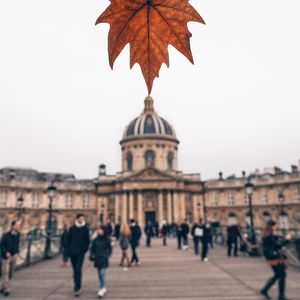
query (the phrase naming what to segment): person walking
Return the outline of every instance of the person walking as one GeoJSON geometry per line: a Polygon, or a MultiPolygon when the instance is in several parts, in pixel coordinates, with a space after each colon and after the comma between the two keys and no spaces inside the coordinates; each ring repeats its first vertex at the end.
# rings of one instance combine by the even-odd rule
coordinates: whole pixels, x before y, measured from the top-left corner
{"type": "Polygon", "coordinates": [[[285,293],[286,271],[286,257],[282,254],[281,249],[287,244],[288,244],[291,238],[291,234],[287,234],[285,238],[282,238],[274,234],[274,227],[276,226],[276,222],[272,220],[269,220],[266,225],[263,235],[263,253],[265,258],[268,265],[270,265],[274,274],[265,284],[260,293],[267,299],[271,299],[268,293],[269,289],[278,281],[279,293],[279,300],[287,300],[285,293]]]}
{"type": "Polygon", "coordinates": [[[162,226],[161,231],[163,242],[163,246],[167,246],[167,238],[169,234],[169,226],[165,220],[162,221],[162,226]]]}
{"type": "Polygon", "coordinates": [[[210,222],[207,222],[206,227],[207,232],[208,246],[209,244],[210,248],[213,248],[214,244],[213,246],[213,234],[212,227],[210,222]]]}
{"type": "Polygon", "coordinates": [[[0,247],[1,251],[2,278],[2,282],[1,293],[5,296],[9,296],[11,292],[10,289],[10,281],[12,280],[14,273],[16,262],[16,256],[19,252],[20,236],[19,230],[20,228],[20,221],[12,221],[9,231],[3,234],[0,247]]]}
{"type": "Polygon", "coordinates": [[[94,266],[97,270],[99,281],[99,286],[98,295],[100,299],[105,295],[107,291],[106,286],[106,270],[109,266],[109,258],[112,254],[112,250],[111,241],[108,235],[105,234],[105,226],[101,225],[98,229],[96,238],[93,240],[90,252],[90,260],[94,262],[94,266]]]}
{"type": "Polygon", "coordinates": [[[105,226],[105,234],[110,238],[112,235],[113,231],[113,227],[110,219],[108,219],[105,226]]]}
{"type": "Polygon", "coordinates": [[[242,237],[239,229],[237,225],[235,224],[231,224],[233,225],[228,226],[227,231],[227,253],[228,257],[230,257],[232,253],[232,249],[233,250],[234,256],[238,256],[238,239],[242,240],[242,237]]]}
{"type": "Polygon", "coordinates": [[[188,248],[188,237],[190,229],[186,219],[185,219],[183,223],[181,225],[182,232],[183,246],[183,250],[187,250],[188,248]]]}
{"type": "Polygon", "coordinates": [[[69,259],[68,248],[68,238],[69,226],[66,224],[65,224],[63,232],[61,235],[60,244],[61,249],[62,253],[62,258],[63,262],[62,266],[65,267],[67,267],[68,259],[69,259]]]}
{"type": "Polygon", "coordinates": [[[130,230],[129,226],[125,223],[124,222],[121,226],[120,231],[120,239],[119,237],[120,246],[122,253],[122,255],[120,265],[122,268],[124,265],[124,261],[128,262],[127,263],[127,267],[123,267],[125,268],[122,270],[126,271],[128,270],[127,268],[131,267],[131,264],[128,255],[129,242],[130,234],[130,230]]]}
{"type": "Polygon", "coordinates": [[[74,291],[74,295],[77,297],[80,295],[82,283],[82,269],[84,261],[84,257],[89,248],[90,240],[89,229],[85,222],[85,218],[83,214],[78,214],[76,217],[75,224],[70,228],[68,236],[68,251],[70,258],[73,270],[74,291]]]}
{"type": "Polygon", "coordinates": [[[202,236],[200,238],[202,247],[201,256],[201,260],[205,262],[209,261],[208,260],[208,247],[209,237],[208,233],[207,226],[206,222],[201,219],[200,221],[200,225],[199,226],[201,230],[202,228],[202,236]]]}
{"type": "Polygon", "coordinates": [[[151,237],[152,239],[154,229],[152,225],[151,221],[148,221],[144,229],[144,230],[146,237],[146,247],[151,247],[151,237]]]}
{"type": "Polygon", "coordinates": [[[133,218],[132,220],[131,218],[130,223],[131,223],[130,228],[131,233],[130,238],[130,242],[131,246],[132,254],[131,264],[135,263],[136,266],[140,266],[140,262],[137,253],[137,249],[139,245],[142,232],[140,227],[133,218]]]}
{"type": "Polygon", "coordinates": [[[114,234],[115,238],[118,242],[120,235],[120,225],[118,222],[116,225],[115,223],[114,234]]]}
{"type": "Polygon", "coordinates": [[[177,249],[180,250],[182,246],[182,240],[183,236],[181,223],[179,221],[178,223],[175,228],[176,228],[177,245],[177,249]]]}
{"type": "Polygon", "coordinates": [[[193,236],[194,252],[196,256],[199,255],[199,243],[203,235],[203,229],[200,225],[199,222],[196,222],[193,226],[191,232],[192,238],[193,236]]]}

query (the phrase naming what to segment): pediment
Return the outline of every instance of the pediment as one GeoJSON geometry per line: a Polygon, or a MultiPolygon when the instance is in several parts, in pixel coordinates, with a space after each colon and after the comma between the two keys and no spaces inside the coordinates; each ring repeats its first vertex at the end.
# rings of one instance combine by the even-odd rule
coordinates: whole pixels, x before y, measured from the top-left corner
{"type": "Polygon", "coordinates": [[[171,181],[177,180],[177,177],[172,174],[167,173],[154,168],[146,168],[148,169],[143,169],[143,170],[136,173],[123,178],[123,180],[130,181],[151,181],[156,180],[161,181],[166,180],[168,181],[173,180],[171,181]]]}

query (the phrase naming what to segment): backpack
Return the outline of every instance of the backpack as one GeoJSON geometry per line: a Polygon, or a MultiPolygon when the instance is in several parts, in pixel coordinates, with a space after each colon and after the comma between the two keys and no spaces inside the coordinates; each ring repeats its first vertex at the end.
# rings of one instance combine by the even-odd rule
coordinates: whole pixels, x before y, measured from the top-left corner
{"type": "Polygon", "coordinates": [[[268,260],[272,260],[280,258],[280,254],[278,249],[276,245],[276,242],[272,242],[272,240],[268,239],[270,240],[265,239],[264,241],[263,239],[263,253],[264,257],[268,260]]]}

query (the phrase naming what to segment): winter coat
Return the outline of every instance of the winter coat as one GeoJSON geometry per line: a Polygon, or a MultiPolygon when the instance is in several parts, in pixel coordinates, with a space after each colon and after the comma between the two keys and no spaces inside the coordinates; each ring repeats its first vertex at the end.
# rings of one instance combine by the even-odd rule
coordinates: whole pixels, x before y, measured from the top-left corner
{"type": "Polygon", "coordinates": [[[67,249],[70,256],[83,254],[87,252],[89,248],[90,241],[89,228],[85,225],[81,227],[80,227],[75,224],[70,228],[68,235],[67,249]]]}
{"type": "Polygon", "coordinates": [[[153,234],[153,226],[149,224],[146,225],[144,230],[146,235],[148,236],[152,236],[153,234]]]}
{"type": "Polygon", "coordinates": [[[64,230],[62,234],[61,235],[60,243],[61,249],[66,249],[68,245],[68,230],[64,230]]]}
{"type": "Polygon", "coordinates": [[[183,236],[187,236],[189,233],[189,225],[187,223],[183,223],[182,225],[181,223],[182,234],[183,236]]]}
{"type": "Polygon", "coordinates": [[[4,259],[6,259],[6,253],[10,253],[13,256],[19,252],[20,235],[18,232],[14,232],[11,231],[7,232],[2,236],[1,245],[1,257],[4,259]]]}
{"type": "Polygon", "coordinates": [[[162,230],[161,231],[163,236],[166,236],[168,234],[169,230],[169,226],[166,224],[165,223],[162,227],[162,230]]]}
{"type": "Polygon", "coordinates": [[[93,240],[90,253],[90,260],[94,262],[94,266],[99,269],[108,268],[109,266],[109,257],[111,256],[112,252],[111,241],[109,237],[105,235],[101,236],[97,234],[97,237],[93,240]]]}
{"type": "Polygon", "coordinates": [[[120,224],[116,224],[115,227],[114,232],[114,236],[117,238],[115,239],[119,239],[120,235],[120,224]]]}
{"type": "Polygon", "coordinates": [[[112,224],[108,223],[109,224],[105,225],[105,236],[106,234],[109,238],[112,234],[113,230],[112,224]]]}
{"type": "Polygon", "coordinates": [[[232,243],[236,242],[238,238],[242,239],[240,231],[237,225],[232,225],[227,228],[227,241],[228,243],[232,243]]]}
{"type": "Polygon", "coordinates": [[[141,230],[139,225],[135,224],[130,227],[131,233],[130,242],[132,246],[136,247],[140,244],[139,243],[141,236],[141,230]]]}
{"type": "Polygon", "coordinates": [[[120,243],[120,246],[121,250],[125,251],[126,250],[128,249],[129,245],[129,236],[126,236],[121,234],[119,239],[120,243]]]}

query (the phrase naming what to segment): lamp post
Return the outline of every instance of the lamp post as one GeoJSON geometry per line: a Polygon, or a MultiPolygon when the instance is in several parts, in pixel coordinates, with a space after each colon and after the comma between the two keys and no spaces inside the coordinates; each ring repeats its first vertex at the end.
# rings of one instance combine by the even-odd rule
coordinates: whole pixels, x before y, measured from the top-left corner
{"type": "Polygon", "coordinates": [[[280,207],[279,218],[280,229],[283,235],[285,235],[285,234],[288,229],[288,217],[285,211],[284,210],[284,203],[285,199],[284,198],[284,194],[282,190],[280,190],[278,194],[279,204],[280,207]]]}
{"type": "Polygon", "coordinates": [[[22,216],[23,210],[24,199],[22,194],[20,194],[20,195],[17,199],[17,216],[18,220],[20,220],[22,216]]]}
{"type": "Polygon", "coordinates": [[[251,254],[254,256],[258,255],[257,241],[255,229],[254,224],[253,209],[252,202],[252,198],[254,186],[250,181],[249,178],[247,182],[245,185],[246,193],[248,197],[249,215],[250,222],[249,235],[249,240],[251,248],[251,254]]]}
{"type": "Polygon", "coordinates": [[[205,225],[207,221],[206,217],[207,219],[206,204],[206,189],[205,182],[202,183],[203,199],[203,215],[205,225]]]}
{"type": "Polygon", "coordinates": [[[199,201],[197,204],[198,211],[198,215],[199,219],[198,221],[200,221],[201,211],[201,204],[199,201]]]}
{"type": "Polygon", "coordinates": [[[57,188],[55,187],[53,182],[51,182],[47,189],[48,196],[49,198],[48,217],[47,223],[46,226],[46,240],[44,257],[45,259],[49,259],[52,258],[51,253],[51,239],[53,228],[52,224],[53,206],[53,199],[55,198],[56,194],[57,188]]]}
{"type": "Polygon", "coordinates": [[[105,224],[104,223],[104,212],[105,206],[103,203],[101,206],[100,221],[101,225],[105,224]]]}

